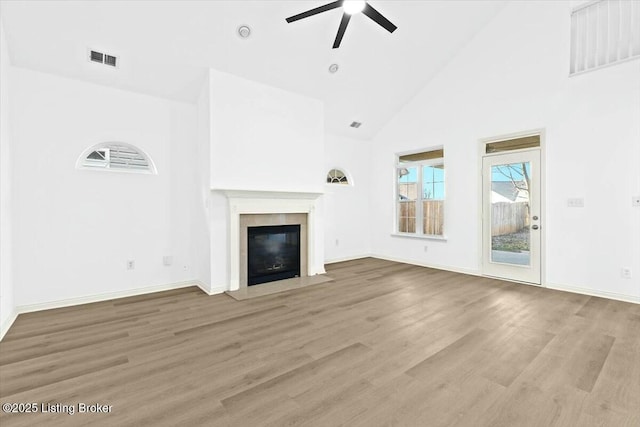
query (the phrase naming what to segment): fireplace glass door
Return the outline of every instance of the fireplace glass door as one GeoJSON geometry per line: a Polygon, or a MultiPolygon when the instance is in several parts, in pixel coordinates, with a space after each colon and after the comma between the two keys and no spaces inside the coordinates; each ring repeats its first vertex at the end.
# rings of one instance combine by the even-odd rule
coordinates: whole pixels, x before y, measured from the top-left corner
{"type": "Polygon", "coordinates": [[[296,277],[300,277],[300,225],[284,225],[280,226],[248,227],[248,286],[296,277]]]}

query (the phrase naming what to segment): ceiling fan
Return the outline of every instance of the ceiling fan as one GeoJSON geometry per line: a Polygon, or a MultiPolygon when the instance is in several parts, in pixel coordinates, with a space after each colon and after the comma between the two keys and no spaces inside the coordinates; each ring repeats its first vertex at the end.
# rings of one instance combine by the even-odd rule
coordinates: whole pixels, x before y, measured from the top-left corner
{"type": "Polygon", "coordinates": [[[286,18],[286,21],[289,23],[340,7],[343,7],[343,14],[333,46],[333,49],[337,49],[340,45],[350,19],[352,15],[361,12],[368,17],[391,33],[392,33],[398,28],[369,4],[365,1],[351,0],[338,0],[293,16],[286,18]]]}

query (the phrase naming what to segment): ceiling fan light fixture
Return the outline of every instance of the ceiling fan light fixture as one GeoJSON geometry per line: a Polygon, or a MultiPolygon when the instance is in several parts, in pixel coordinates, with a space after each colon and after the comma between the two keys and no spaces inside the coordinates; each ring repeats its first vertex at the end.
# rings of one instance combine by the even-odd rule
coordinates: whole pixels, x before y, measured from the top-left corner
{"type": "Polygon", "coordinates": [[[350,15],[356,14],[362,12],[365,7],[366,3],[364,0],[345,0],[343,3],[343,8],[344,12],[350,15]]]}
{"type": "Polygon", "coordinates": [[[332,49],[339,48],[352,14],[361,13],[391,33],[392,33],[398,28],[378,11],[364,0],[337,0],[286,18],[286,23],[291,23],[303,19],[338,8],[343,8],[343,13],[332,49]]]}

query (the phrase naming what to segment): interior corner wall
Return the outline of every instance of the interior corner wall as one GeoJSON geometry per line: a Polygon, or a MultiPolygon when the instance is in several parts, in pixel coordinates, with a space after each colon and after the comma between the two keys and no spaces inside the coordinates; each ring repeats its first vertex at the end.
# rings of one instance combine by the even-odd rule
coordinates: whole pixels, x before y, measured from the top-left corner
{"type": "Polygon", "coordinates": [[[14,303],[12,229],[12,212],[13,208],[12,199],[12,147],[13,143],[10,122],[10,85],[12,69],[9,56],[8,48],[1,19],[0,22],[0,340],[14,318],[14,303]]]}
{"type": "Polygon", "coordinates": [[[325,184],[324,194],[325,224],[325,262],[329,263],[368,256],[371,252],[370,239],[370,222],[371,208],[369,203],[371,147],[370,141],[364,141],[333,134],[327,134],[325,144],[325,176],[331,169],[336,168],[345,172],[350,180],[349,185],[336,184],[325,184]]]}
{"type": "Polygon", "coordinates": [[[546,167],[542,224],[546,238],[543,256],[544,285],[640,301],[640,208],[632,207],[631,199],[640,193],[640,60],[634,60],[575,76],[569,76],[570,2],[525,2],[509,3],[455,58],[404,107],[373,141],[371,195],[372,207],[372,252],[380,256],[421,264],[477,273],[481,273],[479,248],[480,188],[479,139],[536,129],[545,129],[544,159],[546,167]],[[438,145],[444,145],[446,176],[445,232],[448,241],[440,241],[391,237],[394,227],[394,171],[395,153],[438,145]],[[567,198],[584,197],[585,208],[568,208],[567,198]],[[631,267],[633,279],[621,278],[621,267],[631,267]]]}
{"type": "Polygon", "coordinates": [[[135,293],[151,287],[169,286],[193,280],[191,208],[196,197],[195,179],[197,110],[195,106],[14,67],[12,94],[14,219],[14,290],[16,306],[59,304],[84,298],[98,298],[102,295],[135,293]],[[98,170],[78,170],[75,162],[83,151],[95,143],[121,141],[139,147],[151,157],[157,167],[158,175],[98,170]],[[172,257],[172,266],[162,265],[165,254],[172,257]],[[127,269],[127,260],[135,260],[135,269],[127,269]]]}
{"type": "Polygon", "coordinates": [[[205,78],[197,103],[197,119],[196,162],[194,169],[194,186],[196,193],[193,200],[192,237],[192,258],[194,262],[194,271],[195,277],[207,291],[211,292],[211,234],[209,217],[210,211],[210,121],[210,90],[209,79],[205,78]]]}

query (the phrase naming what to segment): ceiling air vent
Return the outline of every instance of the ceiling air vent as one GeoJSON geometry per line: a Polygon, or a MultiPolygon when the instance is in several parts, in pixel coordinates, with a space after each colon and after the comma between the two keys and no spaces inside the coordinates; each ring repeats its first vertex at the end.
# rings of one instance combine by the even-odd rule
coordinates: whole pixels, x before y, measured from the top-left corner
{"type": "Polygon", "coordinates": [[[109,55],[105,55],[104,63],[105,65],[109,65],[115,67],[116,65],[116,57],[114,56],[109,55]]]}
{"type": "Polygon", "coordinates": [[[362,124],[361,122],[353,121],[350,125],[350,127],[355,128],[359,128],[362,124]]]}
{"type": "Polygon", "coordinates": [[[96,62],[103,63],[104,57],[105,56],[101,53],[96,51],[91,50],[93,51],[90,51],[90,60],[94,62],[96,62]]]}
{"type": "Polygon", "coordinates": [[[90,50],[90,55],[89,57],[90,61],[99,63],[114,67],[118,66],[117,65],[117,57],[107,54],[93,50],[90,50]]]}

